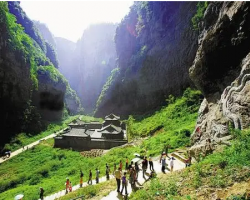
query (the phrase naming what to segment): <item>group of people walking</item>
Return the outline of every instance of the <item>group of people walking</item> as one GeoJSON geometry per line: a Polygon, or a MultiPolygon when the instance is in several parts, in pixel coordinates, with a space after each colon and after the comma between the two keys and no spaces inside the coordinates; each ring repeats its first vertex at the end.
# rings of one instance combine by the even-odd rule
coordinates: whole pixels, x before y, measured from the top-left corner
{"type": "MultiPolygon", "coordinates": [[[[121,194],[125,191],[125,195],[128,195],[127,187],[129,182],[130,183],[133,190],[136,186],[136,182],[139,185],[138,179],[139,171],[142,170],[142,176],[145,180],[148,178],[152,178],[156,176],[154,165],[152,157],[147,158],[146,156],[142,157],[141,156],[139,157],[144,159],[143,160],[139,165],[138,162],[133,162],[133,159],[129,164],[129,160],[126,156],[125,168],[121,159],[119,163],[117,168],[117,164],[114,164],[113,173],[111,173],[111,170],[108,164],[106,162],[106,167],[105,172],[106,180],[109,180],[111,174],[115,177],[117,185],[117,192],[121,194]],[[148,167],[150,171],[150,173],[147,173],[148,167]],[[141,165],[141,168],[138,166],[141,165]]],[[[166,169],[167,163],[167,159],[169,160],[170,170],[172,172],[174,168],[174,162],[175,158],[173,157],[168,157],[167,151],[168,151],[169,146],[165,146],[163,151],[160,157],[161,169],[161,170],[164,174],[166,169]]],[[[99,183],[100,171],[97,167],[94,172],[95,174],[95,181],[97,185],[99,183]]],[[[72,187],[71,183],[67,177],[66,184],[66,193],[70,192],[72,191],[72,187]]],[[[90,168],[87,184],[92,185],[93,174],[91,169],[90,168]]],[[[83,173],[84,172],[80,171],[80,187],[84,186],[83,185],[83,173]]]]}
{"type": "Polygon", "coordinates": [[[117,192],[121,194],[123,194],[124,189],[125,191],[125,195],[128,195],[127,189],[128,183],[130,183],[132,188],[132,191],[136,186],[136,182],[138,185],[142,185],[138,182],[138,179],[139,171],[142,170],[143,173],[142,174],[143,178],[146,179],[145,175],[149,176],[148,177],[148,178],[152,178],[156,176],[156,174],[154,170],[153,162],[151,157],[149,157],[149,161],[145,155],[141,164],[138,164],[138,162],[135,162],[131,161],[129,165],[128,157],[127,159],[126,157],[126,162],[125,169],[123,170],[122,166],[122,161],[120,161],[118,170],[117,168],[116,170],[116,165],[114,165],[114,175],[116,179],[117,185],[117,192]],[[148,175],[147,171],[149,165],[150,172],[148,175]],[[139,166],[139,165],[141,165],[141,170],[139,166]],[[121,191],[120,189],[121,186],[121,191]]]}

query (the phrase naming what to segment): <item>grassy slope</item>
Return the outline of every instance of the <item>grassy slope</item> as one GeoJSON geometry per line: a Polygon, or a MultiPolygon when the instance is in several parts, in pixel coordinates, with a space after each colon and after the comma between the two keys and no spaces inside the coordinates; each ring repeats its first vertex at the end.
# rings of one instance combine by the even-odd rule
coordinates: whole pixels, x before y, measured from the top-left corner
{"type": "MultiPolygon", "coordinates": [[[[227,191],[226,188],[233,186],[236,182],[240,182],[249,180],[250,174],[250,129],[245,131],[234,131],[233,133],[236,138],[229,147],[226,147],[222,150],[208,156],[200,162],[195,164],[181,172],[176,173],[158,178],[151,182],[142,190],[138,191],[132,195],[131,199],[205,199],[209,199],[212,197],[207,196],[216,191],[219,187],[219,191],[223,190],[227,191]],[[201,191],[200,193],[196,193],[197,189],[201,191]]],[[[229,196],[223,196],[223,199],[227,198],[230,199],[245,199],[243,194],[237,196],[238,191],[235,195],[229,196]]]]}
{"type": "Polygon", "coordinates": [[[155,114],[149,117],[144,118],[140,120],[136,120],[130,115],[128,122],[128,129],[131,137],[141,137],[148,136],[151,137],[143,142],[143,147],[147,150],[149,154],[155,155],[160,153],[164,146],[164,144],[169,144],[171,147],[170,151],[174,149],[179,148],[185,146],[189,144],[189,137],[194,128],[197,115],[198,108],[200,103],[201,94],[199,91],[195,91],[188,89],[184,92],[183,97],[175,100],[174,97],[170,97],[167,101],[169,105],[156,112],[155,114]],[[155,133],[155,130],[158,130],[154,136],[152,137],[152,133],[155,133]]]}
{"type": "Polygon", "coordinates": [[[73,116],[69,117],[63,121],[56,122],[49,124],[46,131],[44,131],[37,135],[30,135],[25,133],[21,133],[12,139],[10,143],[6,144],[4,148],[7,149],[11,150],[12,152],[24,146],[36,141],[62,129],[67,127],[67,123],[68,124],[79,117],[80,116],[73,116]]]}
{"type": "Polygon", "coordinates": [[[118,164],[119,160],[125,161],[126,155],[129,159],[133,159],[133,153],[147,150],[147,155],[152,154],[156,155],[160,153],[165,142],[171,145],[173,149],[181,146],[185,146],[189,144],[188,133],[192,131],[197,115],[200,93],[188,89],[183,98],[175,100],[171,98],[168,105],[158,112],[144,120],[136,121],[130,118],[128,121],[128,130],[133,138],[141,135],[146,136],[157,127],[162,126],[156,135],[144,140],[140,146],[129,146],[121,148],[115,148],[111,150],[106,154],[101,157],[93,158],[86,158],[81,156],[79,152],[72,151],[53,148],[53,140],[46,141],[37,146],[33,149],[23,153],[2,164],[0,167],[0,200],[5,199],[10,199],[18,193],[24,193],[30,200],[38,198],[38,190],[40,186],[44,187],[46,195],[56,192],[60,190],[64,189],[65,178],[68,176],[74,185],[79,183],[79,170],[82,169],[85,174],[84,178],[87,180],[87,174],[89,169],[94,170],[97,166],[101,172],[101,176],[104,176],[105,170],[105,164],[108,163],[112,167],[114,163],[118,164]]]}

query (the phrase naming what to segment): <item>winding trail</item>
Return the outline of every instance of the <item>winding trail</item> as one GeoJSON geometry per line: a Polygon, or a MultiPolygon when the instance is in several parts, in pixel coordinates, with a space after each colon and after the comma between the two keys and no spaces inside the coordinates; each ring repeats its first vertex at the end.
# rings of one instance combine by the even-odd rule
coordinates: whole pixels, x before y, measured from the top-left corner
{"type": "Polygon", "coordinates": [[[32,147],[37,145],[41,142],[40,141],[49,139],[54,137],[58,134],[62,132],[65,128],[57,132],[47,136],[36,141],[32,143],[25,146],[23,147],[25,148],[21,148],[11,153],[10,157],[5,159],[4,160],[1,156],[0,161],[0,163],[2,163],[9,160],[10,159],[15,156],[27,150],[28,149],[32,148],[32,147]]]}
{"type": "MultiPolygon", "coordinates": [[[[117,200],[122,199],[125,197],[120,194],[117,193],[115,188],[115,190],[111,192],[107,196],[102,198],[104,200],[117,200]]],[[[52,200],[57,199],[65,195],[65,189],[54,194],[45,197],[44,200],[52,200]]],[[[153,158],[154,170],[155,170],[157,174],[162,173],[161,170],[161,165],[159,161],[160,156],[153,158]]],[[[176,159],[174,162],[174,170],[180,170],[184,168],[185,168],[185,164],[181,161],[176,158],[176,159]]],[[[149,179],[145,180],[143,177],[141,169],[138,176],[138,181],[142,188],[142,185],[149,179]]],[[[132,189],[130,184],[129,183],[127,188],[129,196],[132,192],[132,189]]],[[[78,184],[72,187],[72,191],[74,191],[80,188],[80,185],[78,184]]],[[[105,176],[99,179],[99,183],[107,181],[105,176]]],[[[87,182],[84,182],[82,187],[84,187],[88,186],[87,182]]],[[[93,181],[93,185],[97,184],[96,183],[94,178],[93,181]]],[[[170,165],[169,162],[171,161],[167,160],[168,167],[170,165]]],[[[112,175],[111,174],[110,179],[112,179],[115,177],[112,175]]],[[[149,167],[148,168],[147,172],[149,173],[150,172],[149,167]]],[[[169,170],[166,169],[166,173],[169,173],[169,170]]],[[[122,192],[125,193],[125,192],[126,191],[122,192]]]]}

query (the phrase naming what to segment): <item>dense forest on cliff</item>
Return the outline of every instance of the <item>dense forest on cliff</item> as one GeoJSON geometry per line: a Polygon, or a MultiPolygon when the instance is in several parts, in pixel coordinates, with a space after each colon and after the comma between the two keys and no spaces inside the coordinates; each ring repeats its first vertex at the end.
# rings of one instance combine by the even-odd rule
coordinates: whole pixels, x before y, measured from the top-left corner
{"type": "Polygon", "coordinates": [[[39,133],[46,125],[48,120],[60,120],[69,113],[76,113],[81,109],[81,105],[79,99],[74,91],[70,87],[68,82],[59,72],[53,62],[53,48],[45,41],[32,21],[26,15],[23,11],[18,2],[0,2],[0,9],[1,19],[0,24],[1,30],[1,34],[0,38],[1,42],[0,55],[1,59],[0,78],[0,103],[4,106],[0,114],[3,124],[2,129],[9,133],[1,132],[1,146],[13,135],[22,131],[29,133],[39,133]]]}

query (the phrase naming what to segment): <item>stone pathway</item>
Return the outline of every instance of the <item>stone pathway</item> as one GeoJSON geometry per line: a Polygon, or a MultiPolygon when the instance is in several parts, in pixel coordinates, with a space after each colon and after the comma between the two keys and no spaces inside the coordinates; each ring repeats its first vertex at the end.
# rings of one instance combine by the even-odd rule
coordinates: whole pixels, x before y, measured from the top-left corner
{"type": "Polygon", "coordinates": [[[2,163],[19,154],[27,150],[27,148],[29,149],[36,145],[37,145],[41,142],[40,141],[49,139],[54,137],[58,134],[62,132],[65,129],[61,130],[56,133],[54,133],[38,140],[28,145],[24,146],[24,148],[21,148],[11,153],[11,155],[9,158],[3,159],[1,156],[0,160],[0,163],[2,163]]]}
{"type": "MultiPolygon", "coordinates": [[[[116,190],[113,191],[109,193],[111,194],[101,199],[106,200],[116,200],[123,199],[124,196],[121,195],[116,192],[116,190]]],[[[51,195],[44,198],[44,200],[53,200],[61,197],[65,195],[65,190],[63,190],[51,195]]],[[[153,159],[154,167],[154,171],[155,169],[156,173],[162,173],[161,170],[161,165],[159,161],[159,158],[161,157],[157,157],[153,159]]],[[[174,170],[179,170],[185,168],[185,164],[179,160],[177,158],[174,162],[174,170]]],[[[138,177],[138,181],[142,186],[145,181],[146,181],[142,176],[142,171],[140,171],[138,177]]],[[[131,194],[132,190],[131,186],[129,183],[127,188],[129,195],[131,194]]],[[[72,191],[74,191],[80,188],[80,186],[79,184],[72,187],[72,191]]],[[[106,177],[101,177],[99,180],[100,183],[106,181],[106,177]]],[[[87,182],[84,182],[83,184],[83,188],[84,187],[88,186],[87,182]]],[[[93,185],[97,184],[96,183],[94,178],[93,181],[93,185]]],[[[111,174],[110,179],[112,179],[115,177],[112,175],[111,174]]],[[[169,171],[165,169],[166,173],[169,173],[169,171]]],[[[150,171],[148,168],[147,172],[149,173],[150,171]]],[[[169,162],[167,159],[167,161],[169,167],[169,162]]],[[[125,194],[125,190],[123,193],[125,194]]],[[[141,166],[140,167],[141,169],[141,166]]],[[[146,177],[147,179],[147,176],[146,177]]]]}
{"type": "MultiPolygon", "coordinates": [[[[107,196],[102,198],[102,200],[116,200],[127,199],[125,195],[125,191],[123,191],[123,195],[120,194],[115,190],[111,192],[107,196]]],[[[185,169],[185,164],[179,160],[177,158],[174,162],[174,171],[183,169],[184,167],[185,169]]],[[[161,164],[159,162],[159,157],[158,157],[153,161],[154,165],[154,170],[155,170],[157,174],[162,173],[161,170],[161,164]]],[[[142,176],[142,171],[140,171],[138,177],[138,182],[142,185],[148,180],[145,180],[142,176]]],[[[129,183],[127,188],[129,197],[132,192],[132,189],[130,184],[129,183]]],[[[166,170],[165,169],[166,173],[170,173],[170,171],[166,170]]],[[[169,166],[169,160],[167,161],[168,165],[169,166]]],[[[148,172],[150,172],[149,168],[147,171],[148,172]]]]}
{"type": "MultiPolygon", "coordinates": [[[[65,189],[49,196],[47,196],[43,199],[46,200],[53,200],[61,197],[65,195],[66,193],[65,189]]],[[[74,191],[80,188],[80,184],[78,184],[72,187],[72,191],[74,191]]],[[[105,176],[100,178],[99,179],[99,183],[107,181],[105,176]]],[[[88,182],[84,182],[82,187],[85,187],[90,185],[86,183],[88,182]]],[[[95,185],[96,183],[95,179],[92,180],[92,185],[95,185]]],[[[110,175],[110,180],[114,178],[114,176],[112,175],[110,175]]],[[[93,174],[95,174],[94,172],[93,174]]]]}

